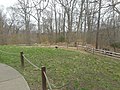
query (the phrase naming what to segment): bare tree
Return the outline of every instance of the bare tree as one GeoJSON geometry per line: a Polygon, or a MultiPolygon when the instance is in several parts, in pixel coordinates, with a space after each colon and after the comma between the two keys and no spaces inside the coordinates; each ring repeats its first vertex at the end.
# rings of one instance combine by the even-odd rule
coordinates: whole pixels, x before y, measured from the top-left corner
{"type": "Polygon", "coordinates": [[[49,3],[49,0],[39,0],[41,1],[32,0],[33,5],[32,9],[33,7],[33,11],[35,8],[36,14],[34,11],[33,14],[29,14],[37,21],[37,25],[38,31],[37,38],[39,39],[39,43],[41,43],[41,36],[42,30],[40,26],[41,26],[40,23],[41,25],[41,21],[42,13],[47,7],[49,3]],[[44,5],[44,3],[45,3],[45,4],[44,5]]]}
{"type": "Polygon", "coordinates": [[[55,30],[56,40],[55,40],[57,44],[57,42],[58,34],[57,36],[58,32],[58,28],[57,17],[56,4],[56,3],[57,2],[53,1],[54,12],[55,20],[55,30]]]}
{"type": "Polygon", "coordinates": [[[62,0],[63,1],[59,0],[59,3],[63,6],[65,11],[67,15],[67,21],[68,27],[67,38],[67,42],[70,43],[72,38],[72,31],[73,17],[73,13],[75,6],[77,2],[76,0],[64,0],[66,1],[62,0]]]}
{"type": "Polygon", "coordinates": [[[101,6],[102,0],[99,0],[99,5],[98,18],[97,26],[96,37],[96,49],[98,49],[98,47],[99,43],[98,45],[99,39],[99,35],[100,23],[101,10],[101,6]]]}
{"type": "MultiPolygon", "coordinates": [[[[83,15],[84,7],[85,0],[81,0],[81,6],[80,11],[79,18],[77,26],[77,39],[79,35],[80,27],[82,29],[82,23],[83,25],[82,20],[83,15]]],[[[82,31],[83,30],[81,30],[81,31],[82,31]]]]}
{"type": "Polygon", "coordinates": [[[18,0],[17,11],[18,9],[18,14],[23,18],[25,26],[25,31],[26,35],[25,40],[26,40],[26,44],[30,45],[30,28],[29,30],[30,22],[30,12],[31,14],[30,1],[28,0],[18,0]]]}
{"type": "Polygon", "coordinates": [[[0,36],[1,40],[0,38],[0,44],[5,44],[4,29],[4,20],[5,18],[2,10],[0,10],[0,36]]]}

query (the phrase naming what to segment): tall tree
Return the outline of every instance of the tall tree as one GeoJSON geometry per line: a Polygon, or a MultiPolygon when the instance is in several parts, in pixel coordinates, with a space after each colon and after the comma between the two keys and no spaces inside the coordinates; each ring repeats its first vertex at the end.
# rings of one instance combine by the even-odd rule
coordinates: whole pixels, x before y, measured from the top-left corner
{"type": "Polygon", "coordinates": [[[98,49],[99,43],[99,35],[100,23],[101,10],[101,6],[102,0],[99,0],[99,5],[98,18],[97,25],[96,38],[96,49],[98,49]]]}
{"type": "Polygon", "coordinates": [[[47,7],[49,3],[49,0],[39,0],[41,1],[32,0],[32,2],[34,6],[32,7],[34,11],[35,10],[37,12],[32,12],[34,13],[30,15],[37,21],[37,25],[38,31],[37,38],[39,39],[38,43],[41,43],[41,36],[42,30],[40,26],[41,26],[40,23],[41,25],[41,21],[42,13],[47,7]]]}
{"type": "Polygon", "coordinates": [[[30,45],[31,41],[30,40],[30,27],[29,29],[30,25],[30,15],[31,11],[30,4],[30,0],[18,0],[17,10],[19,15],[23,18],[25,26],[25,28],[24,26],[25,30],[26,38],[25,36],[26,44],[30,45]]]}
{"type": "Polygon", "coordinates": [[[5,33],[4,27],[5,21],[4,23],[5,17],[2,10],[0,10],[0,44],[4,45],[5,43],[5,37],[6,39],[5,35],[4,31],[5,33]]]}
{"type": "Polygon", "coordinates": [[[61,0],[63,1],[59,0],[59,2],[63,7],[66,13],[67,17],[68,30],[67,33],[67,42],[70,43],[72,38],[72,31],[73,17],[73,13],[75,6],[77,2],[76,0],[61,0]]]}
{"type": "MultiPolygon", "coordinates": [[[[82,20],[83,15],[84,7],[85,0],[81,0],[81,6],[80,11],[79,18],[77,26],[77,39],[79,37],[79,33],[80,29],[82,29],[82,23],[83,25],[82,20]]],[[[83,30],[81,30],[81,31],[82,31],[83,30]]]]}

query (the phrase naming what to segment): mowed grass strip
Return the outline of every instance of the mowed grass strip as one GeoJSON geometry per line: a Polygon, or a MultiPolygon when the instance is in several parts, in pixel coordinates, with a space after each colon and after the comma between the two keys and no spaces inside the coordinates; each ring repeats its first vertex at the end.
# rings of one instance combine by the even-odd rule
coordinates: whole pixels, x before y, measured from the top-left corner
{"type": "Polygon", "coordinates": [[[120,90],[120,60],[116,60],[114,59],[101,56],[99,56],[91,54],[83,54],[79,52],[67,50],[51,48],[30,47],[17,46],[0,46],[0,50],[7,51],[5,52],[17,53],[14,55],[0,52],[0,62],[3,63],[7,64],[18,70],[24,76],[28,82],[30,86],[31,90],[40,90],[41,88],[41,71],[40,71],[36,69],[27,62],[25,60],[25,66],[24,71],[21,67],[20,60],[20,51],[23,51],[26,57],[32,62],[40,68],[42,67],[40,66],[45,66],[47,69],[47,75],[53,88],[63,86],[65,86],[60,89],[63,90],[120,90]]]}

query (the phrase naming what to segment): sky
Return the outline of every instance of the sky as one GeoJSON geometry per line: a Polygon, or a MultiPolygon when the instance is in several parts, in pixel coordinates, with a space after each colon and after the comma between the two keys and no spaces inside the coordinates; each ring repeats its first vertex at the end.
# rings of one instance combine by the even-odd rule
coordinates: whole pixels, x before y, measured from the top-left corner
{"type": "MultiPolygon", "coordinates": [[[[17,0],[0,0],[0,7],[2,4],[5,8],[11,6],[17,2],[17,0]]],[[[119,1],[120,1],[120,0],[116,0],[119,1]]]]}
{"type": "Polygon", "coordinates": [[[11,6],[16,2],[18,1],[16,0],[0,0],[0,7],[2,4],[5,8],[11,6]]]}

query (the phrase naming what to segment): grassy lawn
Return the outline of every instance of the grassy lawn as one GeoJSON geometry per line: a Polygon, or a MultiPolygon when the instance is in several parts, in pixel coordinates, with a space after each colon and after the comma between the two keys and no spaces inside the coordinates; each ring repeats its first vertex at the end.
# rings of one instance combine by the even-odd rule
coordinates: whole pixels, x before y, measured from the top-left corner
{"type": "Polygon", "coordinates": [[[25,67],[24,71],[21,67],[20,62],[20,51],[23,51],[27,58],[36,65],[41,68],[41,66],[46,66],[47,70],[47,75],[49,79],[52,86],[53,87],[59,87],[65,85],[65,86],[58,90],[120,90],[120,60],[117,60],[101,56],[99,56],[91,54],[83,54],[77,51],[73,51],[60,49],[48,48],[33,47],[7,46],[0,46],[0,50],[6,51],[9,52],[16,53],[15,55],[13,54],[14,55],[7,54],[0,52],[0,62],[11,66],[18,70],[25,78],[28,82],[30,86],[31,90],[40,90],[41,88],[41,71],[37,70],[32,66],[26,62],[25,63],[25,67]]]}

